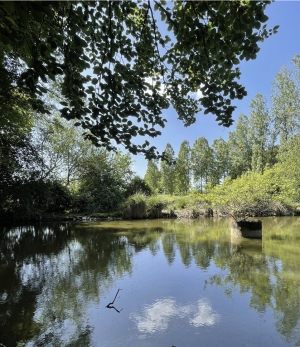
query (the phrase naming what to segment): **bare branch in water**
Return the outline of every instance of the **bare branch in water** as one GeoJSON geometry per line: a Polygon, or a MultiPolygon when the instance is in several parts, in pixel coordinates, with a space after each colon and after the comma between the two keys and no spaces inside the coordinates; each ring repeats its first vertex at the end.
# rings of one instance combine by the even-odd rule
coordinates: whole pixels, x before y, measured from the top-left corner
{"type": "Polygon", "coordinates": [[[114,307],[114,303],[120,290],[121,290],[123,289],[118,289],[118,290],[114,298],[114,300],[107,305],[106,308],[111,308],[115,309],[119,314],[123,309],[123,308],[120,310],[119,310],[114,307]]]}

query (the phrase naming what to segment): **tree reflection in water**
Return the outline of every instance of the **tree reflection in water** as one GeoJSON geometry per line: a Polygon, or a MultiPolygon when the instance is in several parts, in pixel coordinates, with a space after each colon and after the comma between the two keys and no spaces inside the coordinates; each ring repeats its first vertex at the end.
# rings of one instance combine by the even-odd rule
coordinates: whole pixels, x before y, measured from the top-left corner
{"type": "MultiPolygon", "coordinates": [[[[23,346],[94,346],[93,335],[93,328],[90,324],[86,309],[92,304],[99,303],[101,298],[113,287],[116,280],[126,275],[133,276],[133,259],[138,254],[147,250],[155,257],[162,252],[171,268],[179,258],[187,269],[195,264],[199,271],[210,271],[212,264],[218,268],[219,272],[212,272],[205,288],[212,286],[223,287],[225,295],[230,296],[233,292],[250,293],[249,307],[263,314],[268,308],[273,311],[276,322],[276,328],[288,344],[299,345],[300,299],[299,247],[300,239],[298,218],[271,218],[263,220],[264,240],[244,241],[237,244],[231,242],[226,221],[206,220],[184,224],[176,221],[155,221],[124,224],[119,223],[94,224],[90,223],[76,225],[66,224],[40,225],[7,228],[0,230],[0,342],[8,347],[23,346]]],[[[191,324],[200,324],[195,307],[204,314],[210,310],[203,303],[180,305],[172,298],[164,298],[144,308],[142,312],[130,316],[142,330],[153,325],[155,312],[160,314],[161,327],[168,325],[169,317],[186,317],[191,324]]],[[[218,313],[210,312],[217,321],[218,313]]]]}
{"type": "Polygon", "coordinates": [[[27,346],[67,346],[75,342],[77,346],[90,346],[92,342],[90,336],[93,329],[89,326],[88,319],[84,315],[89,302],[97,302],[102,294],[110,288],[116,277],[126,272],[131,274],[131,258],[133,254],[133,247],[129,245],[125,239],[115,239],[112,243],[109,234],[100,234],[96,232],[82,234],[74,232],[73,226],[66,225],[40,226],[31,226],[19,228],[13,228],[5,232],[1,245],[0,290],[0,339],[7,347],[16,346],[17,342],[27,346]]]}

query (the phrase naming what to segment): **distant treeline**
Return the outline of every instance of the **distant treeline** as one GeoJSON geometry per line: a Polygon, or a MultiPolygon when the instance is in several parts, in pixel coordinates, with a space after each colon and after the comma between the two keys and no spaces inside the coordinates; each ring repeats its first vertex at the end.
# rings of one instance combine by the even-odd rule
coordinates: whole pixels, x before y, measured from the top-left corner
{"type": "Polygon", "coordinates": [[[259,173],[263,174],[268,169],[273,168],[275,164],[282,165],[288,170],[292,170],[296,173],[300,170],[294,164],[297,159],[297,153],[300,149],[299,143],[300,125],[300,56],[296,55],[293,59],[293,68],[282,67],[273,82],[270,106],[268,109],[266,97],[258,93],[250,104],[250,116],[242,114],[238,117],[234,131],[230,132],[228,142],[221,138],[215,139],[211,145],[205,137],[200,137],[191,145],[186,140],[181,143],[179,154],[175,154],[171,144],[167,144],[165,151],[168,162],[149,161],[145,177],[146,181],[154,191],[167,194],[186,194],[195,189],[201,192],[208,188],[220,185],[226,178],[235,179],[249,172],[259,173]]]}

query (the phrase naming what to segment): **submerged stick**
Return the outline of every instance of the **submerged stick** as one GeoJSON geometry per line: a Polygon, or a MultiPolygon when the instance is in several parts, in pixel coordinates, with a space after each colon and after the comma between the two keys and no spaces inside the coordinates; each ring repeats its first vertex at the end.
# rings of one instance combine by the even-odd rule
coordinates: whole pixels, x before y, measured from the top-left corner
{"type": "Polygon", "coordinates": [[[120,310],[117,309],[113,306],[118,294],[120,290],[121,290],[123,289],[118,289],[118,290],[114,298],[114,300],[107,305],[106,308],[111,308],[115,309],[119,314],[123,309],[123,308],[120,310]]]}

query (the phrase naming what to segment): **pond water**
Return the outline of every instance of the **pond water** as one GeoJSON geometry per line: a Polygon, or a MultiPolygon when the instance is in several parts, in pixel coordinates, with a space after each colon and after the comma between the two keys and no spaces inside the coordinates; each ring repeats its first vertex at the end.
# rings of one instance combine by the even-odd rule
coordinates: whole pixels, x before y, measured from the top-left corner
{"type": "Polygon", "coordinates": [[[169,347],[210,346],[214,347],[257,346],[300,346],[300,217],[263,218],[263,239],[231,242],[228,220],[203,219],[195,221],[159,220],[80,223],[61,223],[0,227],[0,342],[7,347],[23,346],[30,347],[42,346],[73,347],[148,346],[169,347]]]}

